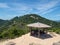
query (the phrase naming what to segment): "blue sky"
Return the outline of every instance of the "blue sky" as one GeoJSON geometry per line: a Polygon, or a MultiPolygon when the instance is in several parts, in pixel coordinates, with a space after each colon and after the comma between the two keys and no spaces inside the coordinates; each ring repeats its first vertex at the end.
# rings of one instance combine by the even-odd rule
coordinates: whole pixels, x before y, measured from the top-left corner
{"type": "Polygon", "coordinates": [[[21,16],[27,14],[32,14],[30,13],[35,14],[41,15],[41,16],[51,20],[60,20],[60,0],[0,0],[0,19],[4,19],[7,20],[12,18],[16,16],[21,16]]]}

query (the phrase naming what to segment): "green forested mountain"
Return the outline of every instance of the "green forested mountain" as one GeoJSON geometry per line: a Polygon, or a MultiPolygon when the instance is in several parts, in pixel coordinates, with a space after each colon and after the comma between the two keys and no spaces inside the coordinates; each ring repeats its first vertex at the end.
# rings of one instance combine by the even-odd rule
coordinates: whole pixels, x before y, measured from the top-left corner
{"type": "Polygon", "coordinates": [[[60,20],[56,20],[56,22],[60,22],[60,20]]]}
{"type": "Polygon", "coordinates": [[[29,14],[22,16],[13,18],[12,20],[11,18],[12,23],[14,20],[14,22],[18,22],[27,24],[31,23],[38,22],[44,23],[50,25],[54,27],[59,27],[59,25],[60,27],[59,22],[54,22],[56,21],[49,20],[40,16],[36,14],[29,14]]]}
{"type": "Polygon", "coordinates": [[[9,21],[0,19],[0,27],[6,23],[7,22],[9,21]]]}
{"type": "Polygon", "coordinates": [[[39,22],[47,24],[53,27],[49,30],[51,30],[54,31],[58,33],[60,33],[60,29],[59,31],[60,27],[60,23],[58,22],[54,22],[56,21],[49,20],[40,16],[36,14],[26,14],[26,15],[18,17],[14,17],[13,19],[7,21],[5,20],[0,20],[0,39],[1,39],[14,38],[22,35],[23,34],[27,34],[25,33],[29,32],[28,28],[25,26],[30,23],[39,22]]]}

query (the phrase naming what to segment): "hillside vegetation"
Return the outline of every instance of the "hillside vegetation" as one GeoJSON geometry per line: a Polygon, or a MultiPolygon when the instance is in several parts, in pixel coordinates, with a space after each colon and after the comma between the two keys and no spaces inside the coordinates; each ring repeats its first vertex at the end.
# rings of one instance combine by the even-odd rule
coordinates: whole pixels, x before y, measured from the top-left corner
{"type": "Polygon", "coordinates": [[[23,35],[24,34],[28,33],[29,31],[28,27],[25,25],[32,23],[39,22],[47,24],[53,27],[50,29],[49,30],[49,31],[53,31],[57,33],[60,33],[60,23],[58,22],[54,22],[56,21],[49,20],[40,16],[36,14],[26,14],[26,15],[18,17],[14,17],[13,19],[6,21],[8,20],[0,20],[0,39],[10,39],[18,37],[23,35]]]}

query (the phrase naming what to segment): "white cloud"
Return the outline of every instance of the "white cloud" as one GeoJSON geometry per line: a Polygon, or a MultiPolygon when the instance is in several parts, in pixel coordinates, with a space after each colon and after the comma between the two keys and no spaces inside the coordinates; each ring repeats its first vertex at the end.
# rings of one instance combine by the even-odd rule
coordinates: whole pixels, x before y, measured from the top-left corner
{"type": "Polygon", "coordinates": [[[0,3],[0,8],[9,8],[9,6],[5,3],[0,3]]]}
{"type": "MultiPolygon", "coordinates": [[[[54,9],[56,9],[56,8],[54,8],[57,5],[59,1],[57,1],[55,0],[55,1],[52,1],[48,3],[45,3],[45,4],[39,4],[36,7],[37,10],[40,10],[40,13],[42,13],[45,14],[54,10],[54,9]],[[53,9],[52,8],[53,8],[53,9]]],[[[39,12],[38,13],[39,13],[39,12]]]]}
{"type": "Polygon", "coordinates": [[[12,3],[11,5],[10,3],[10,8],[6,10],[9,10],[11,13],[12,11],[17,13],[18,14],[22,14],[20,15],[25,14],[26,14],[30,13],[33,9],[29,6],[25,4],[21,3],[12,3]],[[12,6],[13,6],[13,7],[12,8],[12,6]]]}
{"type": "Polygon", "coordinates": [[[55,15],[60,17],[60,14],[55,15]]]}
{"type": "MultiPolygon", "coordinates": [[[[43,3],[31,4],[32,5],[25,3],[15,3],[17,2],[13,3],[8,4],[10,3],[0,3],[0,8],[9,8],[6,10],[11,11],[15,11],[19,13],[34,13],[38,14],[41,13],[42,15],[50,12],[54,10],[55,9],[57,8],[54,8],[57,4],[59,1],[60,0],[53,0],[47,3],[43,3]],[[37,11],[34,11],[35,8],[37,11]]],[[[44,2],[43,0],[42,2],[44,2]]]]}
{"type": "Polygon", "coordinates": [[[32,10],[29,6],[22,3],[14,3],[10,5],[14,6],[9,8],[11,9],[9,10],[20,11],[32,10]]]}
{"type": "Polygon", "coordinates": [[[57,8],[53,8],[49,10],[47,10],[40,14],[42,15],[46,14],[55,10],[57,8]]]}

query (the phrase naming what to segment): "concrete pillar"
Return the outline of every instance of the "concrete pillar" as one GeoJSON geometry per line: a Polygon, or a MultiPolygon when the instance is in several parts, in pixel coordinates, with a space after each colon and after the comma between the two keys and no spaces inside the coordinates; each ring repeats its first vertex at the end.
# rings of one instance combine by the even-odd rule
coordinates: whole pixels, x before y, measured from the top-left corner
{"type": "Polygon", "coordinates": [[[31,33],[32,29],[30,26],[29,31],[30,29],[30,35],[33,35],[31,33]]]}
{"type": "Polygon", "coordinates": [[[38,30],[38,39],[40,36],[40,30],[38,30]]]}
{"type": "Polygon", "coordinates": [[[45,33],[47,33],[46,29],[44,28],[45,33]]]}
{"type": "Polygon", "coordinates": [[[44,29],[46,34],[48,33],[47,29],[44,29]]]}

